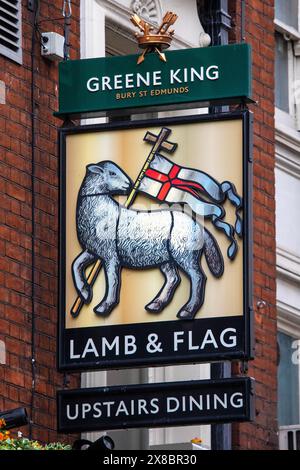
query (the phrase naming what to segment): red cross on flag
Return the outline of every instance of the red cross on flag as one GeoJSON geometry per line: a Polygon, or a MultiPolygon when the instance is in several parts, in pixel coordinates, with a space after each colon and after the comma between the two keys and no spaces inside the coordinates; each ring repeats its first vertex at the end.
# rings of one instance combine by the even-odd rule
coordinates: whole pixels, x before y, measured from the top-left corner
{"type": "Polygon", "coordinates": [[[163,201],[169,203],[185,203],[189,205],[194,212],[202,216],[213,216],[220,217],[224,214],[221,206],[207,202],[206,199],[221,203],[224,199],[224,194],[219,183],[207,174],[201,171],[177,165],[161,155],[156,154],[140,183],[138,190],[146,194],[159,201],[163,201]]]}

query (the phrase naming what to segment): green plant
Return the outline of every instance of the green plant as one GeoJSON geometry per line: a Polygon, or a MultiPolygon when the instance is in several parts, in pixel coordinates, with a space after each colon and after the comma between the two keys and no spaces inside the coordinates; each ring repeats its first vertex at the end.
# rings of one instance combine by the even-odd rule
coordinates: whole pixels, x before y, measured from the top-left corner
{"type": "Polygon", "coordinates": [[[35,440],[31,440],[22,436],[22,433],[18,433],[18,438],[12,438],[9,431],[5,429],[6,425],[5,421],[2,419],[0,419],[0,450],[71,450],[72,448],[70,445],[58,442],[51,443],[47,444],[42,444],[35,440]]]}

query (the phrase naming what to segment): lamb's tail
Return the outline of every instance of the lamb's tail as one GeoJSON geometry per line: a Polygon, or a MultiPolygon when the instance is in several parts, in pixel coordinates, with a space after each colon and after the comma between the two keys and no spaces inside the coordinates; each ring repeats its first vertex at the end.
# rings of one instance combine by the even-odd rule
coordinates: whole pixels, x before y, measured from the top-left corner
{"type": "Polygon", "coordinates": [[[205,256],[209,269],[213,275],[213,276],[217,277],[221,277],[224,271],[224,263],[223,256],[221,252],[217,242],[213,235],[206,229],[204,229],[204,252],[205,256]]]}

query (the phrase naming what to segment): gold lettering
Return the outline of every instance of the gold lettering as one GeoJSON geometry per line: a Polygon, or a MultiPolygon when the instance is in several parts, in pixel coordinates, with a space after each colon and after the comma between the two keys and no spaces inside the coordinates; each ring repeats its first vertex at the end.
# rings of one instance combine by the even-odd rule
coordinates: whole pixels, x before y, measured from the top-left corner
{"type": "Polygon", "coordinates": [[[189,91],[189,87],[187,86],[183,87],[166,88],[151,90],[150,93],[151,96],[161,96],[168,95],[179,94],[188,93],[189,91]]]}

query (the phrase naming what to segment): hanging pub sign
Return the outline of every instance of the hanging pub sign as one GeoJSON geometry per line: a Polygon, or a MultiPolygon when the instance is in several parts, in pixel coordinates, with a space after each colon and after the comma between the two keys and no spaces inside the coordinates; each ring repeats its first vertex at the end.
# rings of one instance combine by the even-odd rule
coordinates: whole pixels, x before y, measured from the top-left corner
{"type": "Polygon", "coordinates": [[[158,384],[115,386],[109,387],[72,390],[62,390],[57,392],[58,432],[79,432],[146,427],[159,427],[246,421],[253,419],[254,409],[254,380],[248,377],[236,377],[236,378],[217,380],[189,381],[158,384]]]}
{"type": "Polygon", "coordinates": [[[170,109],[205,106],[209,104],[251,102],[251,50],[249,45],[244,43],[224,46],[217,46],[206,48],[196,48],[171,51],[162,54],[158,51],[163,60],[159,60],[158,54],[154,52],[148,54],[144,61],[144,56],[134,55],[64,61],[59,64],[59,110],[55,115],[62,118],[69,117],[93,117],[115,112],[119,114],[127,110],[131,112],[142,112],[145,107],[157,109],[158,106],[163,106],[164,110],[170,109]]]}
{"type": "Polygon", "coordinates": [[[246,359],[252,356],[250,339],[251,319],[251,213],[249,193],[251,186],[250,114],[246,111],[223,115],[207,115],[170,119],[67,128],[60,130],[61,153],[60,278],[59,370],[104,369],[211,361],[237,358],[246,359]]]}

